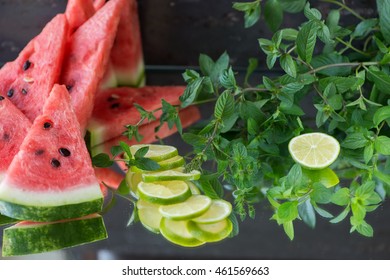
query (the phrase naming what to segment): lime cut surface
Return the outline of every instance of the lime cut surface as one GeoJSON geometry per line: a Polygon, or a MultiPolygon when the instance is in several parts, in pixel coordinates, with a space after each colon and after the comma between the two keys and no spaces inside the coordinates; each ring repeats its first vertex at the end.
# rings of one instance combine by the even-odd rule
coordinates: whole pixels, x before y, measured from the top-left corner
{"type": "Polygon", "coordinates": [[[193,237],[188,230],[187,225],[188,221],[176,221],[165,218],[162,218],[160,225],[160,232],[166,239],[175,244],[186,247],[196,247],[204,244],[205,242],[199,240],[193,237]]]}
{"type": "Polygon", "coordinates": [[[184,180],[182,181],[191,180],[198,180],[200,177],[200,172],[196,170],[194,170],[188,173],[180,172],[182,171],[171,170],[168,170],[164,171],[147,173],[143,173],[142,176],[142,180],[145,182],[165,181],[178,180],[184,180]]]}
{"type": "Polygon", "coordinates": [[[217,242],[222,240],[229,236],[231,232],[233,227],[231,221],[227,218],[223,220],[215,223],[209,224],[200,224],[193,221],[189,221],[187,225],[188,230],[193,237],[204,242],[217,242]]]}
{"type": "Polygon", "coordinates": [[[188,185],[183,181],[164,181],[160,182],[150,183],[140,182],[138,185],[138,195],[144,200],[148,201],[152,203],[156,203],[164,205],[182,202],[189,198],[192,194],[190,189],[188,185]]]}
{"type": "Polygon", "coordinates": [[[209,209],[202,215],[193,219],[194,222],[199,223],[206,224],[215,223],[225,219],[231,214],[232,210],[232,206],[228,201],[217,199],[214,200],[213,199],[209,209]]]}
{"type": "Polygon", "coordinates": [[[161,205],[151,203],[141,199],[137,201],[138,216],[142,225],[147,229],[152,232],[156,233],[160,233],[160,224],[162,217],[162,216],[159,211],[159,206],[161,205]]]}
{"type": "Polygon", "coordinates": [[[147,158],[149,158],[156,161],[160,161],[168,159],[178,155],[178,151],[175,147],[166,145],[148,144],[138,144],[130,146],[130,150],[131,154],[134,156],[135,153],[141,148],[145,147],[149,147],[149,149],[145,156],[147,158]]]}
{"type": "Polygon", "coordinates": [[[336,139],[329,135],[322,133],[307,133],[293,138],[289,143],[288,147],[291,155],[294,160],[299,164],[309,169],[322,169],[327,167],[333,163],[338,157],[340,151],[340,147],[339,143],[336,139]]]}
{"type": "Polygon", "coordinates": [[[201,215],[207,211],[211,205],[212,201],[209,197],[202,195],[193,195],[185,201],[180,203],[168,205],[164,205],[160,207],[160,213],[165,217],[169,219],[176,220],[184,220],[191,219],[197,217],[201,215]]]}

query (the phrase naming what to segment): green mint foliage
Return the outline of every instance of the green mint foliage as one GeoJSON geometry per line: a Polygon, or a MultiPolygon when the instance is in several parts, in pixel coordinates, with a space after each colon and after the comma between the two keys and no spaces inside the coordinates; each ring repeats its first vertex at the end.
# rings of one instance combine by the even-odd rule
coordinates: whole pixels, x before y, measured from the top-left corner
{"type": "Polygon", "coordinates": [[[239,11],[244,12],[245,26],[247,29],[257,23],[260,18],[261,12],[261,0],[257,0],[252,2],[238,3],[240,2],[233,3],[233,8],[239,11]]]}
{"type": "Polygon", "coordinates": [[[112,166],[114,162],[110,159],[109,155],[105,154],[106,153],[101,153],[92,157],[92,162],[93,166],[97,167],[104,168],[112,166]]]}

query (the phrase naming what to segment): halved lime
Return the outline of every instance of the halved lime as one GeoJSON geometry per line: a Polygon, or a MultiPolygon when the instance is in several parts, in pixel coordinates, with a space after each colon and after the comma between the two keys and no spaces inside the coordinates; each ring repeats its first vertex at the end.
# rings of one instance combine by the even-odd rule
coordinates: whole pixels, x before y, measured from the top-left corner
{"type": "Polygon", "coordinates": [[[293,159],[298,163],[304,167],[311,169],[322,169],[327,167],[333,163],[337,158],[340,151],[340,147],[339,143],[336,139],[329,135],[322,133],[308,133],[292,138],[288,145],[289,151],[293,159]]]}
{"type": "Polygon", "coordinates": [[[162,181],[160,182],[150,183],[140,182],[138,185],[138,193],[141,198],[152,203],[156,203],[164,205],[182,202],[189,198],[192,194],[190,189],[188,185],[183,181],[162,181]]]}
{"type": "Polygon", "coordinates": [[[199,216],[206,212],[211,205],[212,200],[208,197],[203,195],[193,195],[185,201],[180,203],[168,205],[164,205],[159,208],[161,214],[165,217],[174,220],[185,220],[194,218],[199,216]]]}
{"type": "MultiPolygon", "coordinates": [[[[161,167],[157,170],[155,171],[164,171],[166,170],[173,169],[184,166],[185,162],[184,158],[182,156],[178,156],[178,155],[171,158],[161,161],[157,162],[160,166],[161,167]]],[[[145,172],[145,170],[143,170],[135,166],[131,166],[131,171],[141,173],[145,172]]]]}
{"type": "Polygon", "coordinates": [[[194,183],[190,181],[186,181],[186,182],[188,185],[190,189],[192,194],[194,195],[198,195],[202,193],[200,191],[199,189],[194,183]]]}
{"type": "Polygon", "coordinates": [[[131,154],[134,156],[135,153],[141,148],[145,147],[149,147],[149,149],[145,156],[146,157],[151,159],[155,161],[161,161],[175,156],[178,155],[178,151],[175,147],[167,145],[149,144],[138,144],[130,146],[130,150],[131,154]]]}
{"type": "Polygon", "coordinates": [[[310,170],[303,168],[303,174],[313,183],[320,183],[326,187],[328,188],[336,186],[339,182],[339,179],[337,175],[333,170],[328,167],[323,169],[317,170],[310,170]]]}
{"type": "Polygon", "coordinates": [[[220,199],[215,199],[214,201],[213,199],[210,208],[202,215],[193,219],[194,222],[199,223],[206,224],[215,223],[223,220],[229,216],[231,214],[232,210],[232,204],[227,201],[220,199]]]}
{"type": "Polygon", "coordinates": [[[196,247],[204,244],[205,242],[199,240],[193,237],[187,229],[187,225],[188,221],[176,221],[164,218],[162,218],[160,225],[160,232],[166,239],[175,244],[186,247],[196,247]]]}
{"type": "Polygon", "coordinates": [[[154,204],[141,199],[137,201],[138,216],[142,225],[147,229],[152,232],[156,233],[160,233],[160,224],[162,217],[162,216],[159,211],[159,204],[154,204]]]}
{"type": "Polygon", "coordinates": [[[142,180],[145,182],[165,181],[180,180],[197,180],[199,179],[201,174],[198,170],[194,170],[188,173],[186,173],[174,170],[166,170],[164,171],[147,173],[143,173],[142,176],[142,180]]]}
{"type": "Polygon", "coordinates": [[[187,228],[190,234],[197,239],[206,242],[215,242],[220,241],[228,237],[231,232],[233,228],[232,222],[227,218],[223,220],[215,223],[209,224],[200,224],[193,221],[188,221],[187,228]]]}

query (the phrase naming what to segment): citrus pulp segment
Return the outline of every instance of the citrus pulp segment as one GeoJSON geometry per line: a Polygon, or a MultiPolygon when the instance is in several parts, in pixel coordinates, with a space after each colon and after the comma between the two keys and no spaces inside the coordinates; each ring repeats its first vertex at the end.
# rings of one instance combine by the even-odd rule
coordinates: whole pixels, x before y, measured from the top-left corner
{"type": "Polygon", "coordinates": [[[165,218],[162,218],[160,225],[160,232],[166,239],[175,244],[186,247],[196,247],[204,244],[205,242],[199,240],[193,237],[189,231],[187,225],[188,221],[176,221],[165,218]]]}
{"type": "Polygon", "coordinates": [[[232,205],[227,201],[220,199],[215,199],[214,201],[213,199],[210,208],[202,215],[193,219],[194,222],[199,223],[206,224],[215,223],[221,221],[225,219],[231,214],[232,210],[232,205]]]}
{"type": "Polygon", "coordinates": [[[195,238],[204,242],[217,242],[222,240],[229,236],[233,228],[232,222],[227,218],[223,220],[215,223],[209,224],[200,224],[193,221],[188,221],[187,228],[191,235],[195,237],[195,238]]]}
{"type": "Polygon", "coordinates": [[[169,219],[176,220],[185,220],[194,218],[199,216],[206,212],[210,206],[212,201],[209,197],[202,195],[193,195],[184,202],[168,205],[164,205],[159,208],[161,214],[165,217],[169,219]]]}
{"type": "Polygon", "coordinates": [[[292,138],[288,145],[289,151],[293,159],[300,165],[309,169],[322,169],[327,167],[333,163],[337,158],[340,151],[340,147],[339,143],[336,139],[329,135],[322,133],[308,133],[292,138]]]}
{"type": "Polygon", "coordinates": [[[160,224],[162,217],[162,216],[159,211],[159,206],[161,205],[151,203],[141,199],[137,201],[138,216],[142,225],[147,229],[155,233],[160,233],[160,224]]]}
{"type": "Polygon", "coordinates": [[[165,181],[161,182],[150,183],[140,182],[138,185],[138,195],[143,199],[152,203],[156,203],[164,205],[182,202],[189,198],[192,195],[189,186],[183,181],[165,181]]]}

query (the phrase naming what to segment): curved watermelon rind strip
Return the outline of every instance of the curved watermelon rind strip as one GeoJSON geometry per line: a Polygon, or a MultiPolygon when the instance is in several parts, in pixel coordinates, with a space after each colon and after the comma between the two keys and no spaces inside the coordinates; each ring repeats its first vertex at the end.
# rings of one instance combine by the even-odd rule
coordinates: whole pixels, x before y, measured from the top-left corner
{"type": "Polygon", "coordinates": [[[107,237],[107,233],[103,218],[99,215],[95,215],[87,218],[51,223],[34,223],[27,225],[15,225],[4,229],[2,255],[5,256],[11,256],[31,254],[46,252],[62,249],[106,239],[107,237]]]}
{"type": "Polygon", "coordinates": [[[103,198],[99,198],[97,199],[78,203],[55,206],[39,206],[23,205],[3,200],[0,200],[0,213],[6,216],[19,220],[25,220],[39,222],[47,222],[56,221],[81,217],[91,214],[99,212],[102,210],[103,198]]]}

